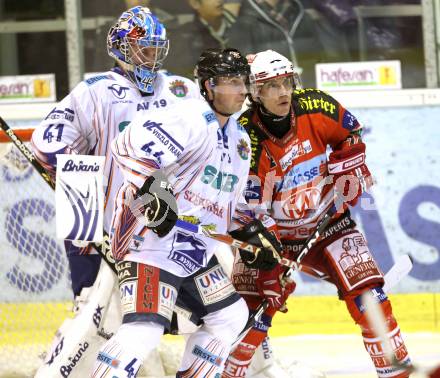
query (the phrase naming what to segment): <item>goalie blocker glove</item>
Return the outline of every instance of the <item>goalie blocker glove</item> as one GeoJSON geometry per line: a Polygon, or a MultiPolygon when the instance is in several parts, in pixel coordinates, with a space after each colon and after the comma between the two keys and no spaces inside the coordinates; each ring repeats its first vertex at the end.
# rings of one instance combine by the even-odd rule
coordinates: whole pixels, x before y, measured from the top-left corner
{"type": "Polygon", "coordinates": [[[241,229],[230,231],[230,235],[234,238],[261,248],[256,254],[242,249],[239,249],[240,256],[243,262],[247,267],[256,269],[267,270],[272,270],[278,263],[281,258],[282,246],[275,234],[269,231],[260,220],[254,220],[241,229]]]}
{"type": "Polygon", "coordinates": [[[178,218],[177,213],[177,202],[172,190],[171,186],[164,175],[157,171],[151,176],[147,178],[143,185],[139,190],[137,194],[137,198],[141,198],[143,202],[145,211],[144,216],[146,223],[146,227],[156,233],[159,237],[163,237],[167,235],[175,225],[178,218]]]}

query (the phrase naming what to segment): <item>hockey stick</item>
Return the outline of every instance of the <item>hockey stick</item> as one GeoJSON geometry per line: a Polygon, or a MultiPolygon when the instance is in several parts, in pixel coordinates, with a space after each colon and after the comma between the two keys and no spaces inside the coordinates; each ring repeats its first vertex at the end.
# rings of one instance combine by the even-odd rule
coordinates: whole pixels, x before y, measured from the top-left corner
{"type": "MultiPolygon", "coordinates": [[[[392,366],[397,369],[402,369],[409,373],[419,369],[417,369],[413,366],[409,366],[398,361],[392,347],[389,337],[387,336],[388,332],[386,325],[386,320],[382,311],[377,301],[370,292],[365,292],[362,296],[362,301],[364,305],[366,316],[375,334],[380,339],[385,357],[389,360],[392,366]]],[[[409,273],[412,268],[412,259],[407,255],[401,255],[396,261],[394,265],[385,276],[385,283],[383,287],[384,292],[387,292],[404,277],[409,273]]]]}
{"type": "MultiPolygon", "coordinates": [[[[224,243],[232,247],[243,249],[250,252],[255,254],[259,252],[261,248],[253,245],[246,242],[235,239],[229,235],[221,234],[216,233],[205,227],[200,225],[195,225],[191,223],[178,219],[175,226],[187,231],[198,234],[201,234],[205,236],[224,243]]],[[[299,264],[295,261],[285,258],[281,258],[279,261],[280,264],[285,266],[289,268],[293,268],[299,270],[316,278],[321,279],[328,279],[329,277],[323,273],[315,269],[309,267],[305,267],[299,264]]]]}
{"type": "MultiPolygon", "coordinates": [[[[197,225],[178,219],[176,223],[176,226],[187,231],[198,234],[201,234],[224,243],[232,247],[244,249],[253,253],[257,253],[260,248],[251,244],[233,238],[229,235],[218,234],[200,225],[197,225]]],[[[410,271],[413,265],[412,261],[409,255],[402,255],[397,258],[395,263],[386,274],[385,284],[384,282],[383,290],[387,292],[405,277],[410,271]]],[[[286,258],[282,258],[278,261],[281,265],[301,271],[315,278],[327,280],[329,277],[323,273],[315,269],[299,264],[295,261],[286,258]]]]}
{"type": "MultiPolygon", "coordinates": [[[[33,153],[15,133],[13,129],[6,123],[2,117],[0,117],[0,125],[2,129],[5,133],[16,146],[27,160],[36,170],[39,174],[50,187],[55,191],[55,185],[48,174],[45,169],[39,162],[33,153]]],[[[112,270],[116,275],[117,273],[115,265],[115,261],[111,253],[109,246],[109,236],[105,230],[103,230],[104,236],[103,243],[99,245],[95,243],[91,243],[92,245],[112,270]]]]}
{"type": "Polygon", "coordinates": [[[402,255],[397,258],[394,265],[390,269],[384,276],[384,281],[383,291],[386,293],[401,281],[411,270],[413,266],[412,260],[410,256],[406,254],[407,255],[402,255]]]}
{"type": "MultiPolygon", "coordinates": [[[[301,262],[323,233],[331,221],[333,217],[343,206],[343,200],[340,194],[336,193],[334,204],[331,206],[320,220],[314,231],[306,240],[300,252],[296,261],[292,261],[292,266],[284,273],[283,277],[287,280],[292,280],[291,276],[295,270],[301,270],[301,262]]],[[[268,308],[269,304],[267,300],[263,300],[262,302],[250,316],[244,328],[233,345],[234,347],[246,335],[256,322],[266,310],[268,308]]],[[[199,225],[192,228],[195,232],[200,232],[204,234],[208,237],[211,237],[226,243],[230,242],[233,246],[237,246],[237,243],[233,244],[235,239],[227,235],[216,234],[202,227],[200,231],[199,225]]],[[[243,248],[251,252],[257,247],[256,247],[244,242],[243,248]]],[[[179,225],[190,228],[187,224],[182,224],[183,221],[178,220],[179,225]]]]}

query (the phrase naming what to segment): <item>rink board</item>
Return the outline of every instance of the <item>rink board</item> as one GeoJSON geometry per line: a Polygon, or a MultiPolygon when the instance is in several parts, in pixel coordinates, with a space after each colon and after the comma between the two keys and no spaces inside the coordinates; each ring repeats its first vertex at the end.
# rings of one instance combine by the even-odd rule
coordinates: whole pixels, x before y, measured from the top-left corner
{"type": "MultiPolygon", "coordinates": [[[[278,313],[273,322],[273,326],[270,332],[271,336],[282,336],[306,334],[343,334],[358,333],[358,327],[354,325],[346,309],[344,302],[338,300],[336,296],[291,296],[288,301],[288,314],[278,313]]],[[[70,315],[71,304],[67,301],[57,303],[33,304],[24,303],[20,304],[0,304],[0,322],[5,333],[0,336],[0,347],[33,343],[40,344],[50,343],[55,331],[65,318],[70,315]]],[[[440,332],[440,294],[424,293],[417,294],[396,294],[390,296],[395,314],[401,328],[407,332],[440,332]]]]}

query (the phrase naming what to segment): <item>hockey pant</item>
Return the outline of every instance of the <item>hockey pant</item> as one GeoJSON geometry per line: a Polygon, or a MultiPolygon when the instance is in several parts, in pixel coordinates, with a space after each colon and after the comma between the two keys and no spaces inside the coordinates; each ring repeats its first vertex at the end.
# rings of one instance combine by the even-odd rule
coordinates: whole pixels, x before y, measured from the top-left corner
{"type": "Polygon", "coordinates": [[[123,313],[123,324],[112,338],[100,350],[94,369],[92,377],[121,378],[133,378],[148,354],[157,347],[165,329],[169,329],[172,312],[176,303],[197,313],[203,321],[203,325],[188,339],[177,377],[216,377],[222,373],[225,361],[235,340],[247,322],[248,312],[246,304],[231,287],[230,282],[225,273],[225,282],[218,282],[218,300],[210,306],[205,306],[201,294],[196,287],[196,280],[221,268],[213,257],[206,268],[199,270],[192,276],[184,278],[177,277],[167,272],[151,266],[130,262],[124,262],[118,267],[119,275],[123,313]],[[135,285],[139,290],[132,290],[135,285]]]}

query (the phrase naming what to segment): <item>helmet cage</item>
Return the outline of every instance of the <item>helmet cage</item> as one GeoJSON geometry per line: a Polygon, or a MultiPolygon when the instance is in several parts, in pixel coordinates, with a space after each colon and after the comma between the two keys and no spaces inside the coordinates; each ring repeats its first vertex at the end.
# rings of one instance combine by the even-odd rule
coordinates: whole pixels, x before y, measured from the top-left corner
{"type": "Polygon", "coordinates": [[[169,42],[166,36],[166,32],[164,27],[154,15],[150,12],[148,8],[136,7],[123,13],[117,24],[110,29],[107,40],[108,53],[111,57],[115,58],[124,70],[128,71],[137,86],[142,92],[151,93],[153,90],[153,83],[159,69],[161,68],[169,50],[169,42]]]}

